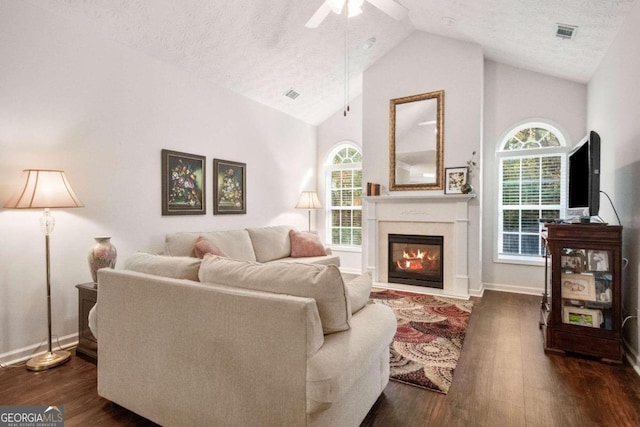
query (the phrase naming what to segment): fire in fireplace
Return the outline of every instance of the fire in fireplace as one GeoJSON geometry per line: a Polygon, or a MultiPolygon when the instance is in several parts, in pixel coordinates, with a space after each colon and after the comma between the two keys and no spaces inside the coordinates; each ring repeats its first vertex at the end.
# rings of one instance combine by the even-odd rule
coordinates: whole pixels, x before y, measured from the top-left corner
{"type": "Polygon", "coordinates": [[[388,282],[393,283],[408,284],[443,289],[443,236],[432,236],[397,234],[388,234],[388,241],[388,282]]]}

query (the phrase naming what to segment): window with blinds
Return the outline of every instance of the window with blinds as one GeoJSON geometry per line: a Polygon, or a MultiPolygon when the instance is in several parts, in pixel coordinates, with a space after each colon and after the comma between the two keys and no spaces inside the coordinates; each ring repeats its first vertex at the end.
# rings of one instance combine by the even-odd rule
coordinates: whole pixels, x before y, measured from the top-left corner
{"type": "Polygon", "coordinates": [[[554,219],[563,217],[564,213],[566,186],[565,182],[566,144],[563,136],[557,129],[542,123],[530,123],[512,130],[502,142],[499,154],[499,196],[498,257],[505,259],[526,259],[532,257],[538,258],[543,255],[544,249],[539,234],[539,219],[554,219]]]}
{"type": "Polygon", "coordinates": [[[345,144],[334,149],[330,155],[327,168],[328,183],[327,188],[328,194],[328,216],[329,220],[328,233],[328,240],[332,245],[353,246],[362,246],[362,190],[363,186],[362,179],[362,157],[358,148],[350,144],[345,144]]]}

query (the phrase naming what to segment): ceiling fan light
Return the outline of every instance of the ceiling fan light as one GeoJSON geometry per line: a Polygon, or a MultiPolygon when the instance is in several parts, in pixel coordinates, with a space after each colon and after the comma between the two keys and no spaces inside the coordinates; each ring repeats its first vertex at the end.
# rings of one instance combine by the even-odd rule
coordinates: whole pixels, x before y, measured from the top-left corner
{"type": "Polygon", "coordinates": [[[354,7],[350,5],[348,10],[349,10],[348,18],[349,16],[349,18],[357,16],[361,14],[362,14],[362,9],[359,7],[354,7]]]}
{"type": "Polygon", "coordinates": [[[339,15],[341,14],[345,4],[346,0],[326,0],[326,2],[334,13],[339,15]]]}

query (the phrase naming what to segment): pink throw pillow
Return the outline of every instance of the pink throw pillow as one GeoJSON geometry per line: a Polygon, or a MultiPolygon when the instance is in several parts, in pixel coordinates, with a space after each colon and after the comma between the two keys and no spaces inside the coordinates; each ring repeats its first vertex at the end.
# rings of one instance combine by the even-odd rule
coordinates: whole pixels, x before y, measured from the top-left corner
{"type": "Polygon", "coordinates": [[[226,253],[222,250],[209,241],[201,237],[200,236],[194,245],[194,253],[197,257],[202,259],[206,254],[216,255],[217,256],[228,257],[226,253]]]}
{"type": "Polygon", "coordinates": [[[295,230],[290,230],[289,234],[291,243],[291,257],[302,257],[323,256],[327,255],[326,251],[317,234],[306,232],[299,232],[295,230]]]}

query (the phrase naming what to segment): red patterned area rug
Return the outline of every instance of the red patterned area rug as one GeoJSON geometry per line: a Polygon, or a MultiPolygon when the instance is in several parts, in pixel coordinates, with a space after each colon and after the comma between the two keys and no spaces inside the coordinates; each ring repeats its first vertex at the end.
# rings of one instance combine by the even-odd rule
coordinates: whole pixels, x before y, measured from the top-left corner
{"type": "Polygon", "coordinates": [[[384,304],[393,309],[398,321],[397,331],[390,347],[390,379],[445,394],[449,391],[453,376],[461,351],[473,304],[471,301],[392,290],[373,290],[370,296],[372,303],[384,304]]]}

